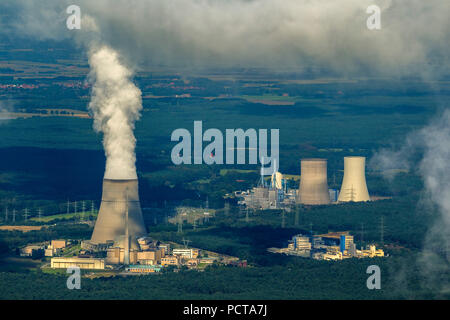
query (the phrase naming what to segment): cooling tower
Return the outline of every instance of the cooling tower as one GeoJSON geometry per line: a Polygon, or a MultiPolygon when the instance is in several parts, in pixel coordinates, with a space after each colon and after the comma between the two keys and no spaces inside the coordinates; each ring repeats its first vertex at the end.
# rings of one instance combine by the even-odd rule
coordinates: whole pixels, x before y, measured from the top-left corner
{"type": "Polygon", "coordinates": [[[347,202],[352,201],[356,202],[365,201],[370,201],[370,199],[366,183],[365,174],[365,157],[353,157],[344,157],[344,175],[342,184],[340,192],[338,199],[339,202],[347,202]]]}
{"type": "Polygon", "coordinates": [[[125,228],[126,224],[126,214],[128,208],[128,233],[131,240],[147,234],[140,206],[138,190],[138,179],[128,180],[121,180],[103,179],[103,189],[101,205],[92,236],[91,241],[95,243],[104,243],[118,239],[125,236],[126,232],[125,228]]]}
{"type": "Polygon", "coordinates": [[[327,182],[327,159],[301,159],[301,177],[298,198],[298,202],[302,204],[313,205],[321,205],[330,203],[330,199],[327,182]]]}

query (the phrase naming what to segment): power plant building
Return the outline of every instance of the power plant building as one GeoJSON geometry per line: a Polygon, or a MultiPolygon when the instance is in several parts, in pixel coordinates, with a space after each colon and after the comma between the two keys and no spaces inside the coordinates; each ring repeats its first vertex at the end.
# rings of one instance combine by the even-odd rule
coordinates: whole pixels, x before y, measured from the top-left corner
{"type": "Polygon", "coordinates": [[[105,260],[98,258],[91,258],[71,257],[55,257],[51,259],[51,268],[62,268],[66,269],[70,267],[78,267],[81,269],[101,269],[99,270],[105,269],[105,260]]]}
{"type": "Polygon", "coordinates": [[[370,201],[370,197],[368,191],[366,183],[365,172],[365,157],[360,157],[353,156],[349,157],[344,157],[344,175],[342,184],[338,199],[339,202],[353,202],[370,201]]]}
{"type": "Polygon", "coordinates": [[[330,195],[328,190],[327,175],[327,159],[301,159],[301,175],[300,186],[297,201],[299,203],[307,205],[323,205],[330,204],[330,195]]]}
{"type": "Polygon", "coordinates": [[[271,188],[274,189],[279,189],[277,190],[283,189],[283,175],[279,172],[277,171],[273,173],[271,177],[271,188]]]}

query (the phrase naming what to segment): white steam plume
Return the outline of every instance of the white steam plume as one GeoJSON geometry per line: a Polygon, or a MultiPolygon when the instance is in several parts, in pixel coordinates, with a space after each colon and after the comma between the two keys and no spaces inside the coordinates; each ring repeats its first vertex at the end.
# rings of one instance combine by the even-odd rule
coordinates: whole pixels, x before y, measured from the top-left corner
{"type": "Polygon", "coordinates": [[[137,179],[135,163],[136,159],[135,154],[135,148],[136,140],[133,132],[135,121],[139,119],[142,108],[141,92],[133,83],[130,79],[132,75],[132,71],[123,65],[119,60],[117,52],[108,46],[102,46],[89,51],[89,62],[91,69],[89,76],[94,82],[91,101],[88,108],[93,112],[95,131],[103,133],[103,144],[107,160],[106,161],[105,179],[137,179]]]}
{"type": "Polygon", "coordinates": [[[421,210],[425,215],[428,209],[437,210],[438,214],[425,235],[423,249],[418,262],[421,271],[426,276],[428,281],[427,285],[434,288],[439,287],[442,293],[450,291],[449,278],[443,281],[450,270],[450,154],[450,109],[447,109],[438,117],[420,131],[412,133],[407,139],[405,144],[397,151],[383,150],[374,156],[371,161],[371,165],[377,164],[378,168],[385,169],[392,169],[391,164],[396,163],[401,158],[408,167],[412,167],[411,158],[417,152],[423,153],[419,166],[419,172],[424,182],[424,196],[422,200],[425,210],[421,210]]]}

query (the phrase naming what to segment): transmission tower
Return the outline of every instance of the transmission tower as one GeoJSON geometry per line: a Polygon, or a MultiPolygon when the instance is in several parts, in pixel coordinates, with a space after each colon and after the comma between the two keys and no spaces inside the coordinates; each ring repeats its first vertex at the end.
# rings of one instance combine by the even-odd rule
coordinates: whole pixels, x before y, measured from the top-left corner
{"type": "Polygon", "coordinates": [[[5,222],[8,221],[8,207],[5,207],[5,222]]]}
{"type": "Polygon", "coordinates": [[[189,243],[193,241],[189,240],[183,238],[182,241],[184,245],[185,249],[187,249],[189,243]]]}
{"type": "Polygon", "coordinates": [[[181,216],[179,216],[178,221],[178,233],[182,233],[183,232],[182,227],[182,220],[181,216]]]}
{"type": "Polygon", "coordinates": [[[75,201],[74,204],[74,212],[76,215],[77,211],[77,201],[75,201]]]}
{"type": "Polygon", "coordinates": [[[94,201],[91,201],[91,212],[88,220],[90,220],[91,216],[94,216],[94,201]]]}
{"type": "Polygon", "coordinates": [[[298,206],[295,211],[295,216],[294,225],[298,227],[299,223],[299,219],[300,209],[298,206]]]}
{"type": "Polygon", "coordinates": [[[40,207],[38,210],[38,215],[39,221],[41,218],[42,214],[42,210],[40,207]]]}
{"type": "Polygon", "coordinates": [[[82,210],[80,218],[81,221],[84,221],[85,219],[85,209],[86,211],[85,201],[82,201],[82,210]]]}
{"type": "Polygon", "coordinates": [[[27,220],[29,215],[28,212],[28,208],[26,208],[24,209],[24,213],[25,223],[27,220]]]}
{"type": "Polygon", "coordinates": [[[70,211],[70,202],[68,199],[67,204],[67,214],[71,213],[70,212],[69,209],[70,211]]]}
{"type": "Polygon", "coordinates": [[[230,211],[230,206],[228,202],[225,202],[224,207],[224,212],[226,216],[228,216],[230,211]]]}
{"type": "Polygon", "coordinates": [[[16,209],[13,209],[13,211],[12,222],[15,223],[16,213],[16,209]]]}

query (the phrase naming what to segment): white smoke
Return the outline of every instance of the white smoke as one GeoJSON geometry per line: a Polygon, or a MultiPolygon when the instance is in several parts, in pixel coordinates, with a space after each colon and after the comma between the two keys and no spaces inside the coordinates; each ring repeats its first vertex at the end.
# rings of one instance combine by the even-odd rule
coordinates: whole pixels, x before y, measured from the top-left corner
{"type": "Polygon", "coordinates": [[[411,159],[418,152],[423,154],[419,163],[418,172],[422,177],[425,189],[421,202],[421,211],[425,214],[430,210],[436,210],[438,214],[425,235],[423,249],[418,261],[420,269],[429,281],[427,285],[434,288],[439,285],[441,292],[447,292],[450,288],[447,278],[444,282],[441,276],[446,276],[450,270],[450,153],[450,109],[447,109],[422,129],[411,134],[406,140],[405,144],[398,150],[383,150],[374,156],[371,162],[372,166],[375,162],[383,170],[393,169],[393,164],[402,158],[403,164],[408,167],[414,166],[411,159]]]}
{"type": "Polygon", "coordinates": [[[130,79],[133,73],[119,61],[119,57],[117,52],[108,46],[102,46],[91,49],[89,53],[89,62],[91,69],[89,76],[94,82],[91,101],[88,108],[92,111],[94,118],[94,127],[96,131],[103,133],[103,144],[107,160],[106,161],[105,179],[137,179],[135,163],[136,159],[135,154],[135,150],[136,140],[133,132],[135,121],[139,119],[142,108],[142,103],[141,92],[133,83],[130,79]]]}
{"type": "Polygon", "coordinates": [[[420,265],[424,273],[430,280],[429,287],[438,283],[441,287],[441,292],[449,292],[450,288],[449,278],[445,278],[450,269],[450,165],[450,110],[446,110],[443,115],[421,131],[424,143],[424,157],[420,165],[420,171],[423,177],[427,195],[433,206],[435,206],[439,213],[438,217],[428,231],[425,240],[424,249],[419,260],[420,265]],[[447,281],[441,279],[442,274],[447,281]]]}
{"type": "Polygon", "coordinates": [[[0,100],[0,125],[6,123],[7,121],[16,118],[11,114],[13,111],[13,104],[10,100],[6,100],[4,101],[0,100]]]}

